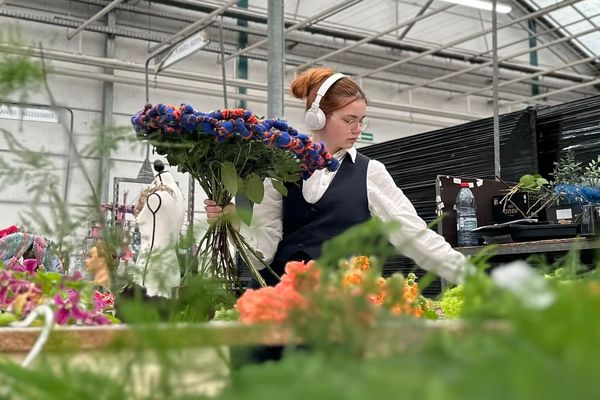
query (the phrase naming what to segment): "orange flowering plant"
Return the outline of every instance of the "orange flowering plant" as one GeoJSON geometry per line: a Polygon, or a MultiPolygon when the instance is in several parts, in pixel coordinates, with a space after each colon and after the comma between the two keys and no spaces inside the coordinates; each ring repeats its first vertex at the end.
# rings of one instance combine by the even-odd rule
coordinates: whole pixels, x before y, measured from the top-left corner
{"type": "Polygon", "coordinates": [[[304,320],[309,314],[314,316],[333,303],[341,301],[352,307],[363,324],[372,321],[377,314],[387,314],[392,316],[407,315],[417,317],[425,316],[435,318],[435,313],[430,311],[430,302],[420,294],[416,276],[412,273],[405,277],[400,274],[395,274],[388,278],[381,277],[372,266],[377,260],[363,255],[340,261],[338,270],[327,274],[313,261],[307,262],[289,262],[279,284],[274,287],[268,287],[255,290],[249,289],[239,298],[236,305],[241,321],[249,323],[262,323],[267,322],[284,323],[301,316],[304,320]]]}

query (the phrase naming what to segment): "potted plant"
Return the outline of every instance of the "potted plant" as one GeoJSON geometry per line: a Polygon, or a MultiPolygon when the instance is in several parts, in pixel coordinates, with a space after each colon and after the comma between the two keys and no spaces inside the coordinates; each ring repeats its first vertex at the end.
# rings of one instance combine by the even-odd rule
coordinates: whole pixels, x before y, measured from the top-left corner
{"type": "Polygon", "coordinates": [[[552,193],[555,202],[547,208],[546,215],[548,220],[558,223],[580,223],[582,214],[585,207],[592,208],[600,204],[600,156],[592,160],[585,166],[580,162],[576,161],[574,153],[568,150],[565,156],[554,163],[553,180],[551,183],[552,193]]]}

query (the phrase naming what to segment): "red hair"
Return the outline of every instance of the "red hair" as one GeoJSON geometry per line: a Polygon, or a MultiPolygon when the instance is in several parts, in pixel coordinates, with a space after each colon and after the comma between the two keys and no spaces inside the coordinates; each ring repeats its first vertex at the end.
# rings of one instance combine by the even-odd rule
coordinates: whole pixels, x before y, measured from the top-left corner
{"type": "MultiPolygon", "coordinates": [[[[322,98],[319,106],[326,116],[336,109],[341,108],[357,99],[361,99],[367,102],[365,94],[355,81],[348,77],[343,77],[334,83],[322,98]]],[[[317,92],[326,79],[335,73],[333,69],[322,67],[308,69],[298,76],[291,84],[291,91],[294,96],[299,99],[306,99],[306,111],[310,108],[316,97],[317,92]]]]}

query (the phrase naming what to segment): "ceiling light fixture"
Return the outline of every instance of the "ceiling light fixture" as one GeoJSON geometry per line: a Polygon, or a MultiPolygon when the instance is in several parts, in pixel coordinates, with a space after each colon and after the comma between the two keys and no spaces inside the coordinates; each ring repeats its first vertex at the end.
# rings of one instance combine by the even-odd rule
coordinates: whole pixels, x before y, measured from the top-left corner
{"type": "MultiPolygon", "coordinates": [[[[487,0],[441,0],[443,1],[456,4],[474,8],[490,11],[492,11],[493,5],[491,1],[487,0]]],[[[510,13],[512,9],[509,5],[497,2],[496,7],[496,11],[502,14],[506,14],[510,13]]]]}

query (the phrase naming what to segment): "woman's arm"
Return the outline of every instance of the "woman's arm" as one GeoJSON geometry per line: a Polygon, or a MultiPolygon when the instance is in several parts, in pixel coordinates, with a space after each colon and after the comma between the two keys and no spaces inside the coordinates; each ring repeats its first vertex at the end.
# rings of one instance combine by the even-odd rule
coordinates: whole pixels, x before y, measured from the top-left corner
{"type": "Polygon", "coordinates": [[[436,273],[445,279],[454,282],[460,281],[468,264],[466,258],[450,246],[442,236],[427,228],[425,221],[420,218],[411,202],[397,186],[383,164],[375,160],[371,160],[368,167],[367,178],[367,188],[369,207],[372,215],[377,217],[385,222],[396,221],[400,222],[400,228],[390,236],[390,241],[401,253],[415,261],[421,268],[436,273]]]}

